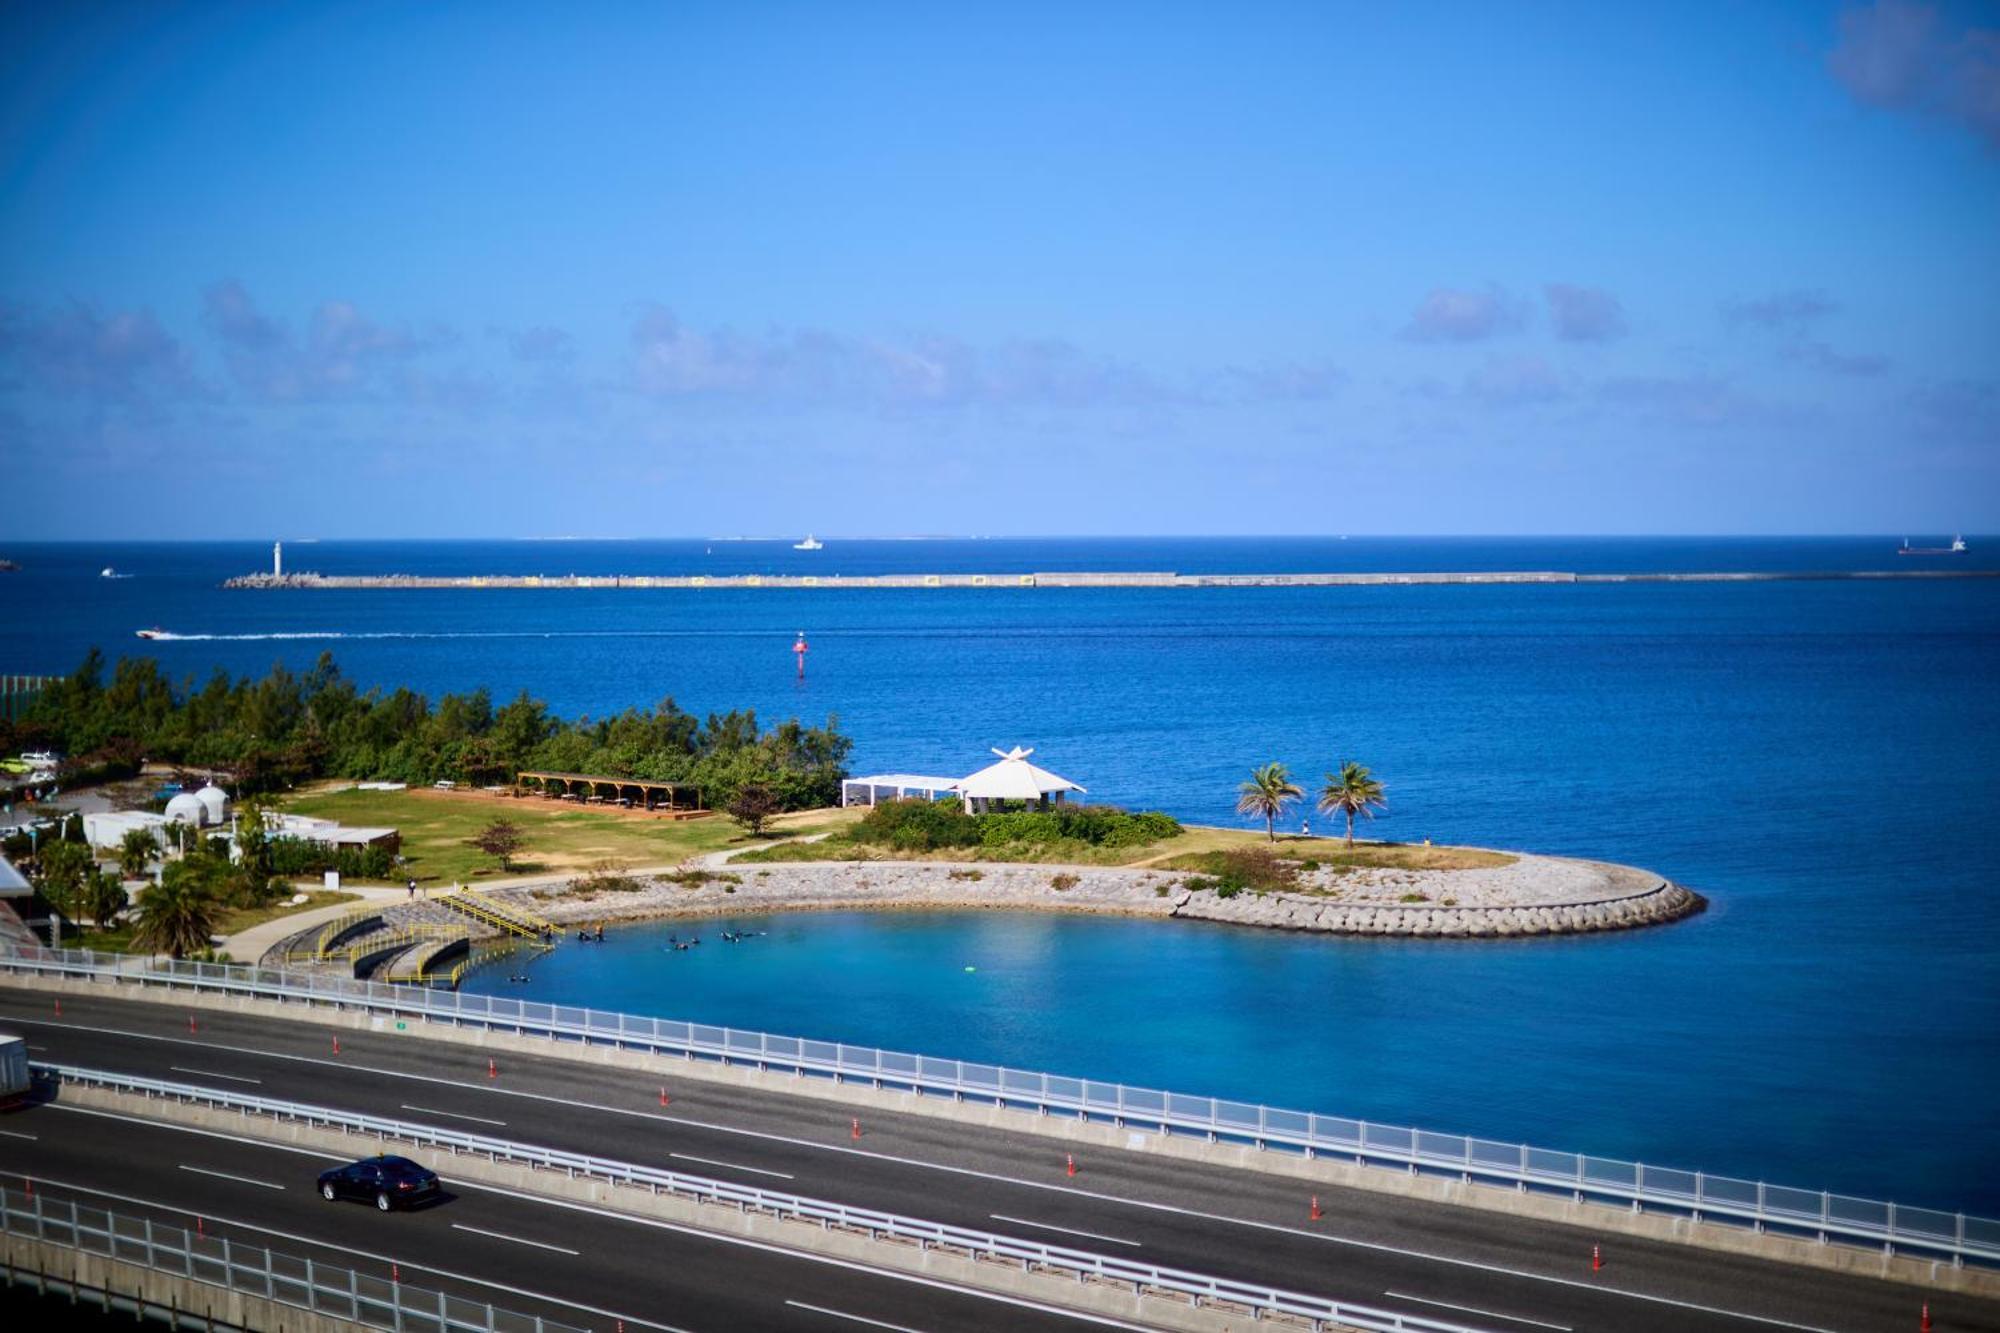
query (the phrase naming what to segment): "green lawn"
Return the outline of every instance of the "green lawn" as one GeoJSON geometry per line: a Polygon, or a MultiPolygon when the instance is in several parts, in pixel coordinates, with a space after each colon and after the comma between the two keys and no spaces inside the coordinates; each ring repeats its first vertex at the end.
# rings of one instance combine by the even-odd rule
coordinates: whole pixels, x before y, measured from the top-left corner
{"type": "MultiPolygon", "coordinates": [[[[609,859],[634,867],[671,865],[691,855],[756,843],[724,816],[677,822],[637,814],[585,808],[535,797],[515,799],[478,793],[449,793],[413,788],[405,791],[342,791],[305,794],[285,802],[286,811],[334,819],[348,825],[398,828],[411,873],[424,883],[479,882],[503,877],[496,861],[467,842],[494,819],[505,819],[520,828],[523,842],[509,874],[515,876],[583,869],[609,859]]],[[[786,835],[817,831],[837,824],[839,812],[818,811],[784,816],[773,822],[771,832],[786,835]]]]}

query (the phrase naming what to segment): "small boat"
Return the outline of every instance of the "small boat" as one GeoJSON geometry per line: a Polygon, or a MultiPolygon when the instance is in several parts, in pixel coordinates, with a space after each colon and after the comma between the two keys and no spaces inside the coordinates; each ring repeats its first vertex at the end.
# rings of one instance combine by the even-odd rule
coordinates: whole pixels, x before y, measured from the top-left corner
{"type": "Polygon", "coordinates": [[[813,535],[809,534],[804,540],[793,545],[793,549],[804,551],[815,551],[823,549],[824,543],[820,542],[813,535]]]}
{"type": "Polygon", "coordinates": [[[167,637],[167,632],[157,626],[155,627],[136,630],[137,637],[148,640],[155,640],[167,637]]]}
{"type": "Polygon", "coordinates": [[[1967,547],[1962,535],[1955,536],[1949,546],[1937,547],[1913,547],[1906,538],[1897,553],[1902,556],[1930,556],[1966,553],[1967,547]]]}

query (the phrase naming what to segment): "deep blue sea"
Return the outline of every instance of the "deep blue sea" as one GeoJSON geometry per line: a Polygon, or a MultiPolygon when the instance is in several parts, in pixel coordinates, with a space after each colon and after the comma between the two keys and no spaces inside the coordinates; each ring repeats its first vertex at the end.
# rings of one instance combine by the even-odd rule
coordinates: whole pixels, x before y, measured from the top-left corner
{"type": "MultiPolygon", "coordinates": [[[[1356,941],[1182,924],[1007,916],[790,916],[762,923],[767,939],[668,956],[652,928],[625,930],[607,948],[560,950],[510,993],[995,1061],[2000,1215],[2000,581],[1193,590],[222,592],[223,577],[269,566],[268,546],[237,544],[5,547],[25,569],[0,576],[0,672],[65,672],[89,646],[155,654],[176,675],[305,666],[331,648],[349,676],[370,684],[537,693],[567,714],[599,714],[670,697],[697,713],[750,705],[764,718],[837,715],[856,740],[855,771],[966,772],[1016,742],[1106,800],[1232,823],[1233,787],[1254,763],[1282,759],[1309,780],[1347,757],[1370,763],[1389,786],[1383,836],[1516,846],[1644,864],[1709,894],[1713,910],[1686,924],[1619,936],[1510,943],[1356,941]],[[809,678],[797,683],[788,647],[802,628],[812,639],[809,678]],[[183,637],[145,646],[132,631],[155,624],[183,637]]],[[[684,573],[909,571],[1459,569],[1898,569],[1895,537],[1833,540],[990,540],[839,542],[814,555],[767,542],[290,543],[287,568],[336,572],[684,573]]],[[[1970,537],[1971,553],[1928,566],[1994,568],[2000,539],[1970,537]]]]}

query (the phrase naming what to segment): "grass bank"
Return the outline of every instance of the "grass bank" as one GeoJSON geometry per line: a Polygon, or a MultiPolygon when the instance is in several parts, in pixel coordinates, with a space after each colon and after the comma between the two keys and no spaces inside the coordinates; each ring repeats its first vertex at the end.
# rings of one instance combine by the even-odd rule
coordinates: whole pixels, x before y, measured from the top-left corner
{"type": "MultiPolygon", "coordinates": [[[[426,884],[475,883],[486,879],[583,870],[608,860],[631,866],[672,865],[690,856],[758,843],[724,817],[677,821],[546,800],[415,789],[392,791],[350,789],[303,794],[286,802],[285,810],[336,820],[348,825],[395,827],[400,833],[410,873],[426,884]],[[522,846],[504,877],[496,860],[470,845],[470,840],[495,819],[505,819],[521,830],[522,846]]],[[[817,832],[839,825],[839,812],[816,811],[778,817],[770,826],[774,832],[790,835],[817,832]]]]}
{"type": "MultiPolygon", "coordinates": [[[[359,894],[319,890],[308,893],[304,903],[292,904],[288,896],[279,902],[259,907],[225,909],[219,916],[213,934],[226,938],[271,920],[328,906],[359,900],[359,894]]],[[[134,926],[122,923],[108,930],[89,928],[65,936],[65,944],[72,946],[107,952],[129,953],[134,951],[132,940],[134,926]]]]}

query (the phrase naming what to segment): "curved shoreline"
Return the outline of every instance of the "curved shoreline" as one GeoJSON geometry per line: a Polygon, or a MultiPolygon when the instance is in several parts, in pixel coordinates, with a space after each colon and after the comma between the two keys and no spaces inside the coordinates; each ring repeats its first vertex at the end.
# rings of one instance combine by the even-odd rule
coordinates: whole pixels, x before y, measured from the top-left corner
{"type": "MultiPolygon", "coordinates": [[[[1352,936],[1427,938],[1511,938],[1621,930],[1670,923],[1706,909],[1705,897],[1649,871],[1608,863],[1522,854],[1514,884],[1484,891],[1489,901],[1368,901],[1335,891],[1220,894],[1211,889],[1189,890],[1185,872],[1018,864],[880,861],[771,863],[700,871],[701,883],[648,880],[637,890],[578,897],[566,887],[492,890],[561,925],[804,911],[1026,911],[1188,920],[1352,936]],[[1558,891],[1537,893],[1536,886],[1553,882],[1558,891]]],[[[1449,870],[1396,881],[1438,888],[1472,872],[1449,870]]]]}

